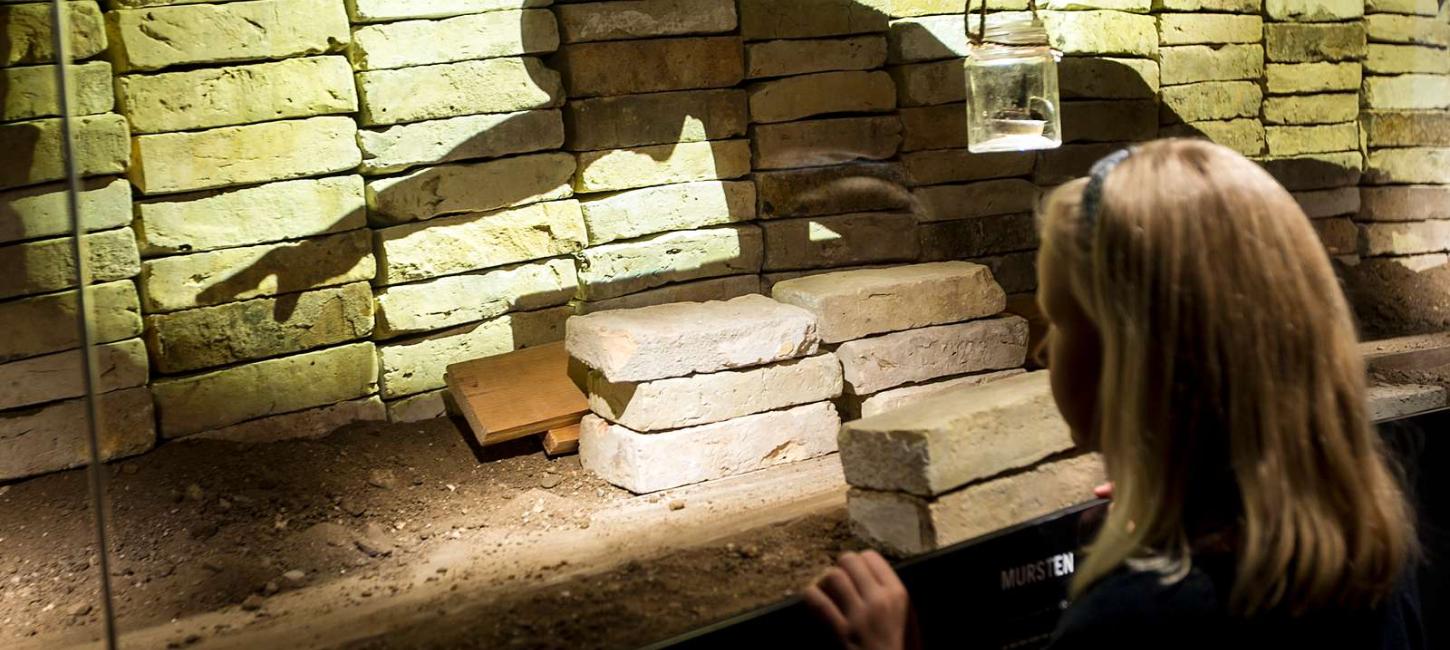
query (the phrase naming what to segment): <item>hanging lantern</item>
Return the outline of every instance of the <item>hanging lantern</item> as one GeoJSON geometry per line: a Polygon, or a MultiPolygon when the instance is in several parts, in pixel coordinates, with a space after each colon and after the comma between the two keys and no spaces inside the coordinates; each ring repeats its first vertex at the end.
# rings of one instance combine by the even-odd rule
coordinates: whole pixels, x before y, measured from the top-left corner
{"type": "Polygon", "coordinates": [[[967,115],[969,152],[978,153],[1048,149],[1060,146],[1061,140],[1057,62],[1060,55],[1051,50],[1046,29],[1038,17],[1035,0],[1030,1],[1031,16],[1011,17],[989,26],[985,10],[986,0],[978,0],[982,7],[978,31],[971,35],[971,44],[965,66],[968,91],[967,115]]]}

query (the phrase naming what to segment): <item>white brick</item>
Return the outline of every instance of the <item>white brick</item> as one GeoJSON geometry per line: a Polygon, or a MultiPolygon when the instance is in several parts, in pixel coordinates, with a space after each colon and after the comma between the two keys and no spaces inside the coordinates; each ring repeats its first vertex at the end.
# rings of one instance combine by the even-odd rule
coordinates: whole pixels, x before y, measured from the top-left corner
{"type": "MultiPolygon", "coordinates": [[[[67,350],[79,347],[77,325],[78,317],[75,290],[0,303],[0,324],[9,334],[0,341],[0,362],[67,350]]],[[[91,311],[94,340],[99,344],[140,336],[142,330],[139,301],[134,283],[130,281],[115,281],[88,287],[88,304],[91,311]]]]}
{"type": "Polygon", "coordinates": [[[1361,224],[1360,229],[1361,254],[1368,256],[1391,255],[1412,255],[1450,251],[1450,220],[1438,220],[1434,221],[1361,224]]]}
{"type": "Polygon", "coordinates": [[[374,129],[359,130],[358,137],[363,157],[361,171],[365,174],[380,174],[401,171],[419,165],[452,162],[472,159],[495,158],[507,155],[560,148],[565,140],[563,122],[560,110],[537,110],[512,113],[476,115],[425,121],[374,129]]]}
{"type": "MultiPolygon", "coordinates": [[[[1260,120],[1241,118],[1230,120],[1212,120],[1164,127],[1159,133],[1165,137],[1200,137],[1228,147],[1246,156],[1255,156],[1264,153],[1266,146],[1266,128],[1260,120]]],[[[1294,155],[1287,152],[1281,154],[1271,149],[1270,153],[1277,155],[1294,155]]]]}
{"type": "MultiPolygon", "coordinates": [[[[8,409],[79,397],[86,394],[83,371],[83,359],[80,350],[70,350],[32,358],[0,364],[0,409],[8,409]]],[[[99,345],[95,347],[96,373],[99,383],[94,389],[98,392],[105,392],[145,385],[149,372],[145,346],[140,339],[129,339],[123,341],[99,345]]]]}
{"type": "Polygon", "coordinates": [[[415,20],[363,26],[353,31],[349,55],[356,70],[376,70],[553,52],[559,46],[559,35],[553,13],[546,9],[516,11],[504,11],[466,15],[439,20],[415,20]]]}
{"type": "Polygon", "coordinates": [[[349,15],[354,23],[388,22],[407,19],[436,18],[488,12],[548,6],[553,0],[345,0],[349,15]]]}
{"type": "MultiPolygon", "coordinates": [[[[0,121],[14,121],[45,117],[55,117],[61,115],[54,65],[0,68],[0,86],[7,89],[5,95],[0,98],[0,121]]],[[[114,106],[110,64],[102,60],[75,64],[71,69],[71,87],[74,92],[72,115],[81,116],[109,112],[114,106]]]]}
{"type": "Polygon", "coordinates": [[[1436,16],[1439,4],[1437,0],[1366,0],[1365,5],[1366,11],[1374,13],[1388,13],[1430,16],[1436,16]]]}
{"type": "MultiPolygon", "coordinates": [[[[893,63],[906,63],[947,59],[959,59],[970,54],[964,14],[959,12],[951,15],[934,15],[891,21],[888,37],[888,60],[893,63]]],[[[974,34],[978,27],[974,14],[972,27],[974,34]]],[[[989,19],[989,27],[994,23],[989,19]]]]}
{"type": "Polygon", "coordinates": [[[1450,53],[1440,47],[1372,43],[1368,45],[1364,69],[1370,73],[1391,75],[1393,74],[1416,73],[1442,75],[1450,75],[1450,53]]]}
{"type": "Polygon", "coordinates": [[[394,423],[405,423],[418,422],[457,414],[457,410],[451,399],[448,389],[438,389],[386,402],[388,421],[394,423]]]}
{"type": "Polygon", "coordinates": [[[728,300],[746,295],[762,293],[761,277],[753,274],[721,277],[669,285],[616,298],[593,301],[576,301],[572,303],[576,313],[580,315],[620,309],[632,309],[678,302],[702,302],[712,300],[728,300]]]}
{"type": "Polygon", "coordinates": [[[1300,22],[1328,22],[1349,20],[1363,17],[1365,10],[1365,0],[1265,0],[1266,15],[1274,20],[1300,22]]]}
{"type": "Polygon", "coordinates": [[[459,362],[507,353],[519,349],[561,340],[570,311],[566,306],[538,311],[509,314],[498,318],[439,332],[422,337],[380,344],[377,349],[381,366],[381,393],[384,398],[394,398],[444,387],[447,366],[459,362]]]}
{"type": "Polygon", "coordinates": [[[1442,46],[1450,46],[1450,23],[1433,18],[1390,14],[1372,14],[1365,17],[1368,40],[1372,42],[1400,43],[1442,46]]]}
{"type": "Polygon", "coordinates": [[[1158,33],[1156,17],[1118,11],[1043,11],[1041,16],[1048,32],[1053,47],[1069,54],[1097,54],[1126,55],[1153,58],[1158,54],[1158,33]]]}
{"type": "Polygon", "coordinates": [[[1450,108],[1450,75],[1416,74],[1406,74],[1394,76],[1366,76],[1363,81],[1361,98],[1363,107],[1375,109],[1436,110],[1450,108]]]}
{"type": "Polygon", "coordinates": [[[855,270],[809,276],[777,283],[771,293],[776,300],[803,308],[816,316],[819,336],[825,344],[863,338],[870,335],[959,322],[994,315],[1005,309],[1005,295],[985,266],[964,262],[943,262],[876,269],[855,270]]]}
{"type": "MultiPolygon", "coordinates": [[[[39,2],[0,4],[0,25],[4,25],[5,41],[0,44],[0,65],[5,67],[26,64],[49,63],[58,59],[53,48],[54,25],[51,19],[52,4],[39,2]]],[[[73,60],[86,59],[107,49],[107,36],[98,4],[93,1],[66,2],[67,23],[70,27],[69,41],[71,50],[68,56],[73,60]]]]}
{"type": "Polygon", "coordinates": [[[1432,385],[1382,385],[1369,387],[1369,395],[1371,419],[1375,422],[1382,422],[1420,414],[1447,406],[1447,390],[1444,386],[1432,385]]]}
{"type": "Polygon", "coordinates": [[[1358,91],[1361,85],[1362,67],[1358,62],[1335,63],[1331,62],[1317,62],[1313,63],[1287,64],[1273,63],[1266,66],[1265,85],[1267,92],[1271,94],[1314,93],[1336,91],[1358,91]]]}
{"type": "Polygon", "coordinates": [[[1160,71],[1162,84],[1166,86],[1180,84],[1209,81],[1257,80],[1265,74],[1264,48],[1256,44],[1222,45],[1221,46],[1193,45],[1166,47],[1160,51],[1160,71]]]}
{"type": "MultiPolygon", "coordinates": [[[[86,399],[76,399],[29,410],[15,411],[0,414],[0,480],[16,479],[85,465],[91,460],[86,432],[86,399]]],[[[101,414],[99,435],[102,459],[111,460],[145,452],[154,446],[156,439],[154,411],[150,391],[143,387],[103,394],[98,397],[98,410],[101,414]]]]}
{"type": "Polygon", "coordinates": [[[920,384],[916,384],[888,390],[868,396],[855,398],[860,402],[855,407],[860,417],[870,417],[922,402],[943,394],[955,391],[966,386],[974,386],[1023,374],[1025,369],[1011,369],[970,375],[920,384]]]}
{"type": "MultiPolygon", "coordinates": [[[[65,161],[62,155],[61,121],[58,117],[0,124],[0,151],[6,152],[8,164],[0,165],[0,189],[10,188],[61,180],[66,177],[65,161]]],[[[127,123],[121,115],[102,114],[75,118],[72,122],[72,132],[75,144],[74,159],[77,175],[82,176],[118,174],[125,171],[130,153],[127,123]]]]}
{"type": "Polygon", "coordinates": [[[368,180],[366,191],[370,219],[376,225],[395,224],[463,213],[476,213],[567,198],[573,194],[568,182],[575,173],[575,157],[565,153],[551,152],[480,162],[451,164],[422,169],[403,175],[368,180]]]}
{"type": "Polygon", "coordinates": [[[1295,96],[1271,96],[1264,101],[1263,112],[1265,122],[1269,124],[1317,124],[1353,122],[1359,117],[1359,100],[1357,93],[1331,93],[1327,94],[1295,96]]]}
{"type": "Polygon", "coordinates": [[[409,284],[382,288],[377,293],[377,338],[383,339],[444,328],[496,317],[512,311],[541,309],[567,304],[576,291],[576,273],[573,259],[547,260],[409,284]]]}
{"type": "Polygon", "coordinates": [[[107,17],[113,59],[118,71],[153,70],[185,64],[207,64],[284,58],[339,50],[350,40],[347,16],[342,5],[335,0],[257,0],[223,4],[195,4],[132,10],[125,9],[108,12],[107,17]]]}
{"type": "Polygon", "coordinates": [[[593,151],[580,154],[574,186],[578,192],[594,192],[620,190],[657,185],[719,179],[731,179],[743,176],[750,171],[750,145],[747,139],[660,145],[608,151],[593,151]]]}
{"type": "Polygon", "coordinates": [[[1264,100],[1261,87],[1257,82],[1245,81],[1210,82],[1171,86],[1163,89],[1160,111],[1160,123],[1194,122],[1258,117],[1264,106],[1264,100]]]}
{"type": "Polygon", "coordinates": [[[1222,14],[1216,15],[1208,14],[1167,13],[1159,15],[1160,45],[1251,43],[1261,42],[1263,38],[1262,17],[1256,16],[1222,14]]]}
{"type": "Polygon", "coordinates": [[[1450,184],[1450,147],[1436,148],[1430,147],[1383,149],[1371,151],[1366,164],[1365,177],[1366,184],[1450,184]]]}
{"type": "Polygon", "coordinates": [[[754,184],[748,181],[700,181],[696,182],[651,187],[606,194],[583,196],[580,201],[583,218],[589,234],[589,245],[595,245],[664,232],[751,221],[756,218],[756,196],[754,184]]]}
{"type": "Polygon", "coordinates": [[[764,246],[761,228],[752,224],[664,233],[636,240],[611,243],[586,249],[580,255],[579,298],[590,301],[614,298],[675,282],[759,272],[763,261],[764,246]]]}
{"type": "Polygon", "coordinates": [[[461,273],[576,252],[585,245],[586,236],[577,201],[568,200],[538,204],[486,213],[471,213],[419,223],[400,225],[376,231],[375,246],[378,256],[378,273],[374,284],[389,285],[461,273]]]}
{"type": "Polygon", "coordinates": [[[1005,369],[1021,366],[1026,354],[1027,324],[1021,317],[1007,316],[1001,318],[918,329],[844,343],[837,350],[845,375],[848,393],[859,395],[871,394],[901,385],[980,371],[1005,369]]]}
{"type": "Polygon", "coordinates": [[[195,252],[281,241],[355,230],[366,226],[362,179],[358,175],[286,181],[227,191],[214,191],[138,202],[135,206],[135,224],[139,245],[143,255],[195,252]]]}
{"type": "MultiPolygon", "coordinates": [[[[0,243],[70,235],[72,231],[67,203],[67,187],[65,183],[55,183],[24,188],[0,193],[0,243]]],[[[114,177],[82,179],[78,198],[82,227],[86,232],[122,227],[131,222],[131,204],[130,185],[123,179],[114,177]]]]}
{"type": "Polygon", "coordinates": [[[302,117],[356,112],[358,104],[351,71],[345,58],[338,56],[323,56],[267,63],[146,75],[121,75],[115,81],[119,111],[126,115],[135,133],[183,131],[302,117]]]}
{"type": "MultiPolygon", "coordinates": [[[[70,238],[55,238],[0,247],[0,299],[52,292],[76,286],[76,267],[70,238]]],[[[138,274],[140,262],[132,230],[123,228],[86,235],[91,281],[99,283],[129,278],[138,274]]]]}
{"type": "Polygon", "coordinates": [[[361,102],[360,124],[367,126],[386,125],[484,113],[501,113],[560,106],[564,96],[559,74],[534,57],[521,57],[466,61],[393,70],[378,70],[362,72],[355,77],[361,102]]]}
{"type": "Polygon", "coordinates": [[[128,176],[143,194],[158,194],[209,189],[350,171],[359,164],[361,157],[356,140],[357,127],[352,118],[345,116],[325,116],[210,129],[205,131],[144,135],[133,138],[132,164],[128,176]]]}
{"type": "Polygon", "coordinates": [[[1358,146],[1359,138],[1358,125],[1352,121],[1347,123],[1304,126],[1266,126],[1266,134],[1269,154],[1279,156],[1285,156],[1353,150],[1358,146]]]}

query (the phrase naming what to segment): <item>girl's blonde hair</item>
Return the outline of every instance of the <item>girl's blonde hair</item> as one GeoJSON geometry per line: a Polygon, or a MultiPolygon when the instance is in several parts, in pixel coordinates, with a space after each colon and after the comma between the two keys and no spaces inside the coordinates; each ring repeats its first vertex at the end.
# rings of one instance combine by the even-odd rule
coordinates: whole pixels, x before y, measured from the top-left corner
{"type": "Polygon", "coordinates": [[[1259,166],[1226,148],[1199,140],[1163,140],[1142,145],[1105,178],[1095,225],[1085,226],[1080,210],[1085,180],[1069,182],[1045,199],[1042,216],[1044,263],[1064,265],[1070,290],[1098,329],[1103,357],[1095,429],[1086,435],[1102,454],[1115,485],[1114,505],[1074,580],[1076,594],[1125,564],[1155,566],[1170,580],[1187,574],[1194,552],[1216,544],[1237,559],[1229,608],[1242,616],[1282,607],[1294,613],[1322,606],[1361,606],[1375,603],[1392,589],[1417,549],[1411,511],[1367,415],[1366,376],[1348,306],[1314,229],[1291,195],[1259,166]]]}

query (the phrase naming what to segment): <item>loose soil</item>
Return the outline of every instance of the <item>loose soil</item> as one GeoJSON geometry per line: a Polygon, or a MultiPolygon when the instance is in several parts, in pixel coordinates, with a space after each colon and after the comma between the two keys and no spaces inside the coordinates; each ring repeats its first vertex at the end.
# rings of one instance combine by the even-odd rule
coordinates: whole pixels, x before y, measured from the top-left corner
{"type": "MultiPolygon", "coordinates": [[[[438,420],[406,425],[356,425],[325,438],[254,445],[217,441],[179,441],[107,467],[111,525],[111,569],[121,630],[148,628],[222,609],[228,613],[203,633],[193,631],[165,640],[170,647],[197,645],[288,614],[289,591],[328,593],[324,611],[369,607],[429,583],[454,579],[436,559],[458,551],[502,566],[522,540],[588,532],[594,513],[641,503],[664,513],[689,505],[662,497],[635,497],[584,472],[575,456],[547,459],[530,438],[483,450],[471,446],[455,421],[438,420]]],[[[497,577],[508,587],[489,599],[462,598],[439,611],[414,612],[352,647],[626,647],[655,640],[779,599],[804,584],[842,549],[855,547],[838,507],[826,512],[620,566],[578,567],[561,557],[553,572],[529,569],[497,577]]],[[[84,472],[72,470],[0,487],[0,647],[20,642],[83,642],[101,637],[95,545],[84,472]]]]}

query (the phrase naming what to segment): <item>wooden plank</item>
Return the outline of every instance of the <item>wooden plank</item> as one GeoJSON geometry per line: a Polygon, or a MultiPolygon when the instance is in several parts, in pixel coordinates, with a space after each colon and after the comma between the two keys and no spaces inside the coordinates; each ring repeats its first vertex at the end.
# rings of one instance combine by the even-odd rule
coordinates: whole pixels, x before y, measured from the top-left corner
{"type": "Polygon", "coordinates": [[[550,456],[554,456],[576,452],[578,450],[580,433],[580,425],[576,423],[566,427],[551,429],[541,438],[545,452],[550,456]]]}
{"type": "Polygon", "coordinates": [[[447,368],[446,379],[450,392],[481,445],[489,445],[578,423],[588,411],[587,398],[568,376],[569,357],[562,341],[500,355],[453,364],[447,368]]]}

